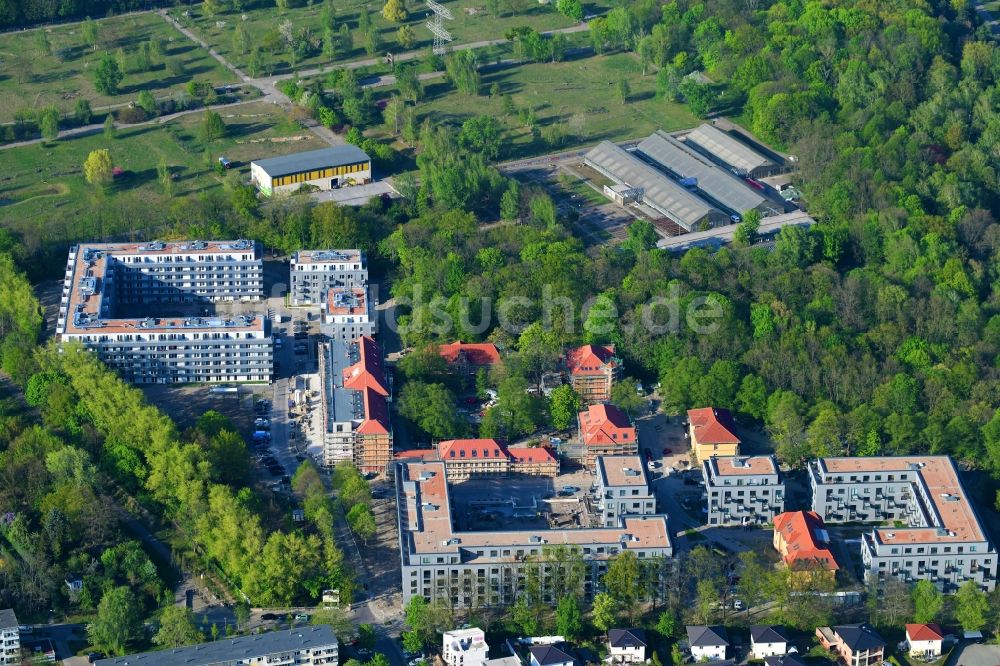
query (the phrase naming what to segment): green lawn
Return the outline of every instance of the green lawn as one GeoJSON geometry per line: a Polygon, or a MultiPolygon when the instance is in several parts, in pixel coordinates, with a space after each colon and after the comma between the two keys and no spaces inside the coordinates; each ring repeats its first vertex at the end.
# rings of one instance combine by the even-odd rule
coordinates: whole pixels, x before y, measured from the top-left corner
{"type": "Polygon", "coordinates": [[[185,37],[156,14],[148,13],[95,21],[100,45],[96,52],[84,42],[82,24],[58,26],[39,31],[16,32],[0,35],[0,122],[10,122],[18,111],[52,106],[71,113],[78,98],[88,99],[94,107],[134,100],[141,90],[149,90],[159,97],[178,91],[192,78],[217,84],[235,81],[235,77],[204,50],[185,37]],[[127,68],[135,70],[135,56],[140,44],[153,38],[160,40],[164,47],[164,56],[159,62],[155,61],[150,71],[129,71],[123,79],[119,95],[102,96],[94,89],[91,73],[105,50],[115,54],[120,47],[124,50],[127,68]],[[40,39],[40,33],[47,37],[49,53],[40,39]],[[167,61],[174,62],[168,70],[167,61]]]}
{"type": "MultiPolygon", "coordinates": [[[[0,151],[6,174],[0,179],[0,223],[23,235],[25,239],[72,240],[90,234],[100,237],[121,233],[122,229],[79,229],[79,213],[100,205],[101,200],[83,178],[81,166],[90,150],[109,147],[115,164],[126,171],[106,196],[130,197],[136,208],[135,228],[144,228],[142,209],[166,205],[169,200],[157,178],[157,166],[163,158],[178,176],[173,183],[173,193],[178,196],[220,187],[223,181],[206,162],[205,147],[198,136],[202,113],[197,112],[161,125],[139,126],[120,130],[116,139],[109,141],[99,134],[60,141],[55,144],[39,144],[0,151]]],[[[227,126],[227,136],[208,145],[212,160],[223,155],[238,163],[241,172],[248,172],[249,160],[326,146],[311,132],[288,120],[277,107],[264,103],[250,103],[219,110],[227,126]]]]}
{"type": "MultiPolygon", "coordinates": [[[[603,55],[558,63],[539,63],[486,70],[483,74],[483,92],[488,91],[493,83],[499,83],[502,94],[510,94],[517,108],[533,108],[543,137],[533,138],[531,130],[522,126],[516,117],[503,117],[501,100],[483,95],[474,97],[460,93],[442,79],[426,83],[427,98],[417,106],[419,120],[429,116],[434,123],[451,123],[457,125],[476,115],[492,115],[502,119],[506,127],[503,159],[514,159],[607,140],[616,141],[645,136],[657,129],[671,130],[694,126],[701,122],[682,104],[669,103],[655,97],[655,75],[642,76],[640,63],[630,54],[603,55]],[[617,82],[623,78],[628,81],[631,92],[625,105],[619,100],[617,82]],[[562,145],[553,147],[545,141],[555,126],[564,136],[562,145]]],[[[392,88],[379,88],[379,97],[392,95],[392,88]]]]}
{"type": "MultiPolygon", "coordinates": [[[[283,12],[277,9],[273,0],[259,0],[245,4],[242,14],[233,12],[216,16],[206,16],[199,4],[188,9],[190,16],[185,18],[181,9],[172,9],[172,15],[230,61],[245,70],[249,58],[233,49],[233,36],[236,24],[242,23],[251,38],[251,43],[266,48],[269,43],[281,45],[279,26],[288,20],[294,35],[307,28],[312,42],[320,44],[325,30],[320,23],[322,2],[307,4],[292,0],[290,8],[283,12]]],[[[575,22],[555,12],[552,5],[543,5],[534,0],[500,0],[501,17],[487,15],[484,2],[475,0],[451,0],[442,3],[451,10],[455,20],[445,22],[456,44],[501,38],[508,29],[518,26],[529,26],[541,31],[572,26],[575,22]]],[[[396,33],[400,25],[385,20],[380,13],[383,3],[352,0],[334,0],[338,11],[337,28],[346,23],[352,31],[353,45],[350,51],[338,55],[338,63],[370,58],[365,51],[365,36],[357,29],[360,8],[367,5],[371,16],[380,33],[381,45],[376,55],[404,50],[397,44],[396,33]]],[[[414,29],[417,40],[414,50],[430,47],[432,35],[425,25],[428,12],[421,1],[411,1],[409,18],[406,23],[414,29]]],[[[291,70],[288,54],[279,46],[276,52],[265,57],[265,73],[280,74],[291,70]]],[[[316,53],[295,63],[295,69],[305,69],[334,64],[317,49],[316,53]]],[[[607,9],[609,0],[593,0],[587,4],[587,12],[602,12],[607,9]]]]}

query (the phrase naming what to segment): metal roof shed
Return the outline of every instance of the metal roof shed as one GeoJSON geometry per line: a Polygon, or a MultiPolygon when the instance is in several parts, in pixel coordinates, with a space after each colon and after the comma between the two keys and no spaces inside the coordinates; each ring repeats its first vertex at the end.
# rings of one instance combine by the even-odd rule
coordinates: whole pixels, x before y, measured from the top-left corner
{"type": "Polygon", "coordinates": [[[766,199],[737,178],[668,134],[658,130],[638,144],[638,151],[679,178],[692,178],[697,180],[696,188],[715,202],[732,212],[741,215],[749,210],[760,209],[762,213],[769,213],[773,207],[766,206],[766,199]]]}
{"type": "Polygon", "coordinates": [[[696,145],[709,154],[741,172],[751,175],[756,169],[768,168],[776,166],[773,161],[714,126],[706,123],[696,128],[686,135],[685,141],[696,145]]]}
{"type": "Polygon", "coordinates": [[[369,157],[362,149],[350,144],[343,145],[253,161],[252,163],[260,168],[272,178],[288,175],[334,167],[371,161],[369,157]]]}
{"type": "Polygon", "coordinates": [[[615,144],[604,140],[585,155],[585,163],[617,183],[642,189],[642,202],[650,206],[688,230],[693,228],[707,217],[712,225],[729,223],[728,216],[689,192],[670,178],[615,144]]]}

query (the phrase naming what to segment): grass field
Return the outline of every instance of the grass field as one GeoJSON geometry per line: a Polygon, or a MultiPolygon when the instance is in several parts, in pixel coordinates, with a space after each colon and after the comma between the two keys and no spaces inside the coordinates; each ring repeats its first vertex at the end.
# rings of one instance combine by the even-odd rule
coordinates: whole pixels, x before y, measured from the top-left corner
{"type": "MultiPolygon", "coordinates": [[[[173,10],[172,15],[183,24],[192,29],[207,43],[231,62],[245,71],[248,56],[233,50],[233,36],[237,23],[242,23],[250,36],[252,44],[263,45],[277,38],[278,26],[288,20],[296,34],[303,28],[310,30],[310,39],[319,45],[325,32],[320,20],[322,1],[307,5],[300,1],[284,12],[279,11],[272,0],[257,0],[246,5],[242,14],[232,13],[216,16],[206,16],[198,4],[189,10],[190,16],[185,18],[179,9],[173,10]]],[[[572,26],[574,22],[554,11],[551,5],[542,5],[534,0],[500,0],[501,17],[488,16],[483,0],[452,0],[444,3],[451,11],[455,20],[445,22],[456,44],[502,38],[506,31],[515,26],[529,26],[541,31],[572,26]]],[[[370,58],[365,51],[365,38],[358,29],[358,18],[361,7],[368,5],[371,18],[379,30],[382,44],[376,55],[382,57],[387,52],[402,51],[395,38],[399,25],[385,20],[381,15],[382,2],[360,2],[356,0],[335,0],[338,9],[337,28],[346,23],[352,31],[353,43],[351,50],[338,56],[338,63],[370,58]]],[[[409,24],[418,38],[414,50],[430,47],[432,36],[424,24],[429,13],[422,2],[409,1],[409,24]]],[[[266,73],[277,74],[291,71],[288,55],[280,52],[265,57],[266,73]]],[[[296,63],[295,70],[333,64],[319,52],[296,63]]],[[[601,12],[607,9],[608,0],[594,0],[586,5],[588,12],[601,12]]]]}
{"type": "MultiPolygon", "coordinates": [[[[682,104],[669,103],[655,97],[655,75],[642,76],[640,63],[630,54],[603,55],[558,63],[540,63],[485,70],[483,74],[483,92],[498,82],[502,94],[510,94],[517,108],[532,107],[543,138],[537,138],[514,117],[504,118],[501,99],[484,96],[466,96],[442,80],[428,81],[426,100],[418,104],[418,120],[428,117],[435,123],[460,124],[475,115],[492,115],[502,119],[506,126],[503,159],[516,159],[605,140],[617,141],[645,136],[657,129],[671,130],[694,126],[701,122],[682,104]],[[563,133],[563,144],[556,149],[543,139],[553,126],[563,133]],[[617,82],[623,78],[628,81],[631,92],[625,105],[619,100],[617,82]]],[[[393,94],[392,88],[379,88],[379,98],[393,94]]]]}
{"type": "Polygon", "coordinates": [[[78,98],[87,99],[95,107],[131,101],[144,89],[159,97],[181,90],[191,78],[218,84],[236,81],[235,77],[204,50],[185,37],[155,13],[148,13],[95,21],[100,45],[96,51],[85,42],[81,23],[34,31],[0,34],[0,122],[10,122],[18,111],[53,106],[70,113],[78,98]],[[134,71],[136,54],[140,44],[156,38],[163,44],[163,57],[146,72],[128,71],[116,96],[103,96],[96,91],[90,74],[105,50],[115,54],[120,47],[124,51],[127,67],[134,71]],[[43,33],[48,41],[48,48],[39,39],[43,33]]]}
{"type": "MultiPolygon", "coordinates": [[[[116,139],[109,141],[99,134],[62,141],[55,144],[40,144],[4,150],[0,154],[6,172],[0,178],[0,223],[23,235],[24,239],[67,240],[80,238],[82,231],[76,227],[80,213],[100,203],[101,199],[82,177],[82,165],[90,150],[109,147],[115,164],[125,170],[106,196],[131,197],[138,208],[137,228],[141,228],[144,209],[167,205],[168,199],[157,177],[157,167],[162,158],[178,176],[172,185],[174,196],[220,187],[224,181],[207,163],[205,146],[198,136],[202,113],[193,113],[165,124],[138,126],[120,130],[116,139]]],[[[256,102],[220,110],[227,127],[227,136],[207,146],[212,161],[223,155],[237,163],[241,172],[248,172],[251,159],[322,147],[326,145],[308,130],[291,121],[274,105],[256,102]]],[[[91,230],[99,236],[118,233],[122,230],[91,230]]]]}

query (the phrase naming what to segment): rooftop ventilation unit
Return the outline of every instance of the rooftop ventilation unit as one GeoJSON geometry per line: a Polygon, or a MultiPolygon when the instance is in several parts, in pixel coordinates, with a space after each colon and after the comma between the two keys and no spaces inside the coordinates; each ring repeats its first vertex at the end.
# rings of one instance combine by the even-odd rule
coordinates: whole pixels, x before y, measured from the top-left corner
{"type": "Polygon", "coordinates": [[[157,320],[148,316],[139,322],[139,328],[152,328],[156,326],[157,320]]]}
{"type": "Polygon", "coordinates": [[[156,252],[164,250],[166,248],[166,244],[161,241],[153,241],[139,246],[139,250],[142,251],[156,252]]]}
{"type": "Polygon", "coordinates": [[[208,247],[208,243],[204,241],[196,240],[189,243],[189,249],[196,250],[203,250],[208,247]]]}
{"type": "Polygon", "coordinates": [[[252,241],[244,239],[240,239],[231,243],[222,244],[218,247],[223,250],[243,250],[250,249],[253,245],[252,241]]]}
{"type": "Polygon", "coordinates": [[[636,477],[640,475],[640,472],[637,470],[629,468],[624,468],[624,472],[625,476],[630,477],[636,477]]]}
{"type": "Polygon", "coordinates": [[[311,255],[312,259],[319,261],[329,261],[346,260],[351,257],[348,253],[337,251],[314,251],[311,255]]]}
{"type": "Polygon", "coordinates": [[[97,281],[95,277],[85,277],[80,280],[79,285],[79,292],[82,296],[87,297],[96,293],[97,281]]]}
{"type": "Polygon", "coordinates": [[[424,471],[420,473],[419,480],[422,481],[426,481],[434,477],[434,473],[429,471],[424,471]]]}

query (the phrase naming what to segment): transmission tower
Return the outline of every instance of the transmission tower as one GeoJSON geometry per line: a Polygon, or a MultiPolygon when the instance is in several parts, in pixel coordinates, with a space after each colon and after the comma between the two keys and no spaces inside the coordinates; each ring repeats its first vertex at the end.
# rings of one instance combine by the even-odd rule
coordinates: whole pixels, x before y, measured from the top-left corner
{"type": "Polygon", "coordinates": [[[425,25],[432,33],[434,37],[433,44],[433,52],[438,55],[442,55],[446,52],[445,44],[451,42],[453,38],[449,31],[445,28],[443,23],[444,19],[453,20],[453,16],[450,10],[437,2],[436,0],[425,0],[427,6],[434,14],[433,19],[427,21],[425,25]]]}

